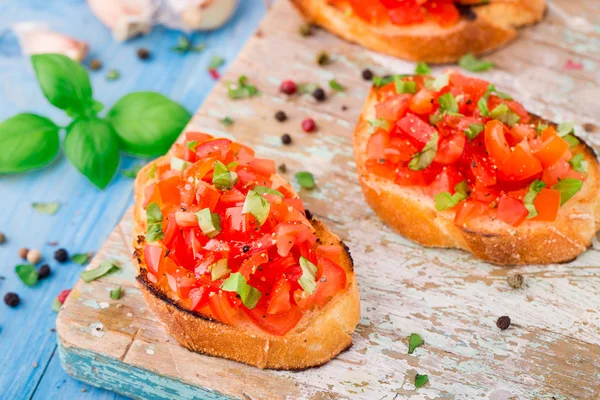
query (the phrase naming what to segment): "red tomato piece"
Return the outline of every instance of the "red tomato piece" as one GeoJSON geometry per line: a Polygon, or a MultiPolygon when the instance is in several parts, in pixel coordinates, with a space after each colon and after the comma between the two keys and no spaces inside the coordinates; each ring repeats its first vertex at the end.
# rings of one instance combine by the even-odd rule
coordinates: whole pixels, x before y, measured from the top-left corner
{"type": "Polygon", "coordinates": [[[482,97],[487,90],[490,84],[486,81],[480,79],[468,77],[463,75],[458,72],[453,72],[450,76],[450,82],[451,86],[458,88],[471,97],[473,103],[476,106],[477,101],[482,97]]]}
{"type": "MultiPolygon", "coordinates": [[[[423,11],[420,6],[415,3],[411,1],[403,4],[399,8],[390,9],[388,12],[389,17],[394,24],[399,25],[408,25],[420,23],[425,20],[425,16],[423,11]]],[[[372,4],[373,2],[368,3],[372,4]]]]}
{"type": "Polygon", "coordinates": [[[453,25],[460,19],[460,15],[458,10],[451,0],[430,0],[425,3],[424,7],[439,25],[445,27],[453,25]]]}
{"type": "Polygon", "coordinates": [[[290,311],[292,307],[290,297],[291,285],[288,280],[283,277],[281,277],[273,287],[270,293],[270,297],[271,297],[267,311],[267,314],[278,314],[290,311]]]}
{"type": "Polygon", "coordinates": [[[478,152],[474,152],[472,160],[469,164],[470,168],[478,183],[485,187],[489,187],[495,185],[497,182],[497,176],[496,169],[492,162],[490,157],[484,155],[478,152]]]}
{"type": "Polygon", "coordinates": [[[570,169],[570,165],[567,161],[563,159],[559,159],[556,163],[546,168],[543,173],[542,179],[548,186],[552,186],[560,180],[564,179],[569,176],[570,169]]]}
{"type": "Polygon", "coordinates": [[[276,245],[278,254],[283,257],[286,257],[289,253],[294,244],[302,242],[308,239],[312,232],[309,229],[306,225],[299,223],[283,223],[278,225],[274,230],[277,242],[276,245]]]}
{"type": "Polygon", "coordinates": [[[560,203],[561,199],[560,194],[557,190],[547,188],[543,188],[540,193],[538,193],[533,203],[538,214],[533,220],[540,221],[554,221],[556,218],[560,207],[560,203]]]}
{"type": "Polygon", "coordinates": [[[383,129],[379,129],[369,137],[367,144],[367,156],[369,160],[379,160],[384,159],[384,151],[387,146],[389,142],[389,135],[383,129]]]}
{"type": "Polygon", "coordinates": [[[486,123],[484,134],[486,148],[496,167],[500,168],[510,156],[511,152],[510,148],[506,140],[505,134],[506,128],[503,123],[497,120],[492,120],[486,123]]]}
{"type": "Polygon", "coordinates": [[[506,195],[502,197],[501,196],[498,206],[497,214],[498,218],[508,224],[516,227],[522,223],[526,218],[529,213],[523,202],[506,195]]]}
{"type": "Polygon", "coordinates": [[[501,181],[507,182],[524,180],[532,177],[542,172],[543,168],[540,162],[530,151],[525,140],[517,145],[509,157],[499,169],[498,178],[501,181]]]}
{"type": "Polygon", "coordinates": [[[177,223],[178,226],[183,227],[197,227],[198,225],[198,221],[196,215],[192,212],[187,212],[179,211],[175,213],[175,219],[177,223]]]}
{"type": "Polygon", "coordinates": [[[435,178],[442,168],[439,164],[432,163],[431,165],[423,170],[419,171],[415,171],[407,167],[399,167],[397,170],[395,181],[398,184],[402,186],[426,186],[430,184],[435,178]]]}
{"type": "Polygon", "coordinates": [[[269,176],[276,173],[276,165],[274,160],[264,159],[260,159],[256,158],[248,163],[248,167],[259,174],[269,176]]]}
{"type": "Polygon", "coordinates": [[[318,257],[317,268],[318,268],[316,278],[317,282],[317,286],[313,294],[309,297],[311,305],[317,304],[315,305],[323,306],[338,292],[346,287],[346,272],[338,265],[329,259],[324,257],[318,257]]]}
{"type": "Polygon", "coordinates": [[[185,143],[193,141],[197,142],[197,144],[200,144],[209,140],[213,139],[213,136],[210,135],[205,133],[193,131],[189,131],[185,133],[185,143]]]}
{"type": "Polygon", "coordinates": [[[209,299],[209,290],[205,287],[200,287],[198,288],[192,288],[189,292],[189,297],[191,301],[191,309],[198,311],[207,306],[209,299]]]}
{"type": "Polygon", "coordinates": [[[220,138],[222,139],[214,139],[206,141],[196,146],[196,156],[198,160],[202,160],[206,157],[211,156],[219,158],[225,158],[232,142],[228,139],[220,138]]]}
{"type": "Polygon", "coordinates": [[[435,127],[431,126],[429,123],[424,121],[417,116],[411,113],[407,113],[407,115],[397,122],[397,126],[406,134],[422,145],[425,145],[430,139],[437,131],[435,127]]]}
{"type": "Polygon", "coordinates": [[[402,161],[410,161],[413,157],[418,151],[417,147],[413,145],[411,141],[407,139],[395,137],[389,140],[388,146],[384,150],[384,158],[393,164],[396,164],[402,161]]]}
{"type": "Polygon", "coordinates": [[[542,143],[540,148],[534,153],[536,158],[540,161],[543,167],[546,168],[556,163],[569,149],[569,144],[565,140],[555,134],[554,136],[551,136],[542,143]]]}
{"type": "Polygon", "coordinates": [[[164,180],[160,180],[157,184],[160,194],[161,199],[164,204],[173,204],[180,205],[180,198],[179,186],[182,182],[182,180],[179,176],[175,176],[164,180]]]}
{"type": "Polygon", "coordinates": [[[458,161],[462,154],[465,146],[466,140],[466,136],[461,132],[446,136],[439,139],[438,150],[433,161],[441,164],[453,164],[458,161]]]}
{"type": "Polygon", "coordinates": [[[435,97],[434,93],[424,88],[423,88],[414,95],[410,100],[409,107],[411,111],[417,114],[429,114],[433,112],[435,107],[434,105],[435,97]]]}
{"type": "Polygon", "coordinates": [[[377,118],[381,118],[393,122],[399,120],[405,113],[408,107],[408,103],[412,96],[409,94],[403,94],[394,96],[380,103],[375,106],[376,116],[377,118]]]}
{"type": "Polygon", "coordinates": [[[158,273],[160,261],[163,259],[164,248],[161,246],[146,244],[144,250],[144,254],[145,262],[148,267],[149,271],[156,275],[158,273]]]}
{"type": "Polygon", "coordinates": [[[464,178],[456,168],[456,167],[449,165],[450,166],[445,166],[442,170],[428,187],[427,191],[430,196],[433,197],[438,193],[444,192],[448,192],[454,195],[455,191],[454,187],[464,180],[464,178]]]}
{"type": "Polygon", "coordinates": [[[339,265],[341,260],[342,254],[342,247],[335,245],[319,245],[316,249],[316,253],[320,256],[325,257],[329,259],[335,263],[339,265]]]}
{"type": "Polygon", "coordinates": [[[463,227],[467,225],[468,221],[484,215],[487,209],[487,205],[481,202],[474,200],[467,200],[462,202],[457,205],[456,213],[454,223],[456,226],[463,227]]]}
{"type": "Polygon", "coordinates": [[[219,200],[220,196],[220,192],[211,185],[203,181],[199,181],[196,188],[196,201],[198,205],[199,209],[209,208],[213,212],[219,200]]]}
{"type": "Polygon", "coordinates": [[[515,124],[510,131],[510,136],[515,140],[515,144],[522,141],[526,139],[528,140],[532,139],[536,137],[536,130],[529,125],[523,124],[515,124]]]}
{"type": "Polygon", "coordinates": [[[236,310],[232,307],[228,296],[226,292],[212,292],[209,296],[209,303],[210,309],[213,315],[220,321],[228,324],[232,324],[236,319],[236,310]]]}
{"type": "Polygon", "coordinates": [[[244,311],[257,326],[266,332],[274,335],[283,336],[298,324],[303,315],[303,314],[298,307],[294,306],[287,312],[274,315],[268,314],[259,301],[259,306],[252,310],[244,308],[244,311]]]}
{"type": "Polygon", "coordinates": [[[381,162],[381,160],[369,160],[364,164],[369,172],[389,180],[394,180],[396,173],[395,168],[393,164],[387,161],[381,162]]]}

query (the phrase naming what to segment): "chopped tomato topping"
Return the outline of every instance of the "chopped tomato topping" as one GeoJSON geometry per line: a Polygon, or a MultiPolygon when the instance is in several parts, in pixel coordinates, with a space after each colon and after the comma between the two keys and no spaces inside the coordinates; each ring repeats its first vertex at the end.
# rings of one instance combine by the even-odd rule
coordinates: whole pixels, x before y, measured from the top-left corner
{"type": "Polygon", "coordinates": [[[503,221],[511,225],[516,226],[520,225],[526,218],[529,213],[523,202],[506,195],[500,198],[498,206],[498,218],[503,221]]]}

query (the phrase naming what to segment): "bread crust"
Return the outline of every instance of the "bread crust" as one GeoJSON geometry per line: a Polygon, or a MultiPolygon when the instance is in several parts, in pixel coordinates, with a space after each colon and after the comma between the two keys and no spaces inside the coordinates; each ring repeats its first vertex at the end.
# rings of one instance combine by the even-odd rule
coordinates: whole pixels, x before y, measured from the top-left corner
{"type": "Polygon", "coordinates": [[[311,222],[316,231],[318,240],[323,244],[341,246],[343,250],[340,265],[346,272],[347,280],[347,287],[335,296],[324,308],[306,313],[295,328],[283,336],[277,336],[267,333],[252,325],[244,329],[232,326],[185,308],[175,299],[148,280],[144,254],[146,224],[145,211],[142,204],[144,189],[150,179],[148,175],[152,162],[139,171],[134,187],[135,202],[134,209],[134,260],[138,274],[136,278],[147,305],[161,322],[165,324],[170,334],[183,346],[195,352],[221,357],[268,369],[300,370],[324,364],[352,345],[352,334],[360,318],[359,296],[350,253],[341,240],[319,221],[313,218],[311,222]]]}
{"type": "MultiPolygon", "coordinates": [[[[582,153],[589,164],[588,176],[579,192],[562,206],[555,222],[526,221],[516,228],[488,216],[475,219],[462,226],[454,225],[455,210],[436,211],[433,200],[420,187],[403,187],[367,171],[365,164],[367,160],[366,149],[369,137],[368,120],[374,118],[375,93],[372,89],[364,107],[354,134],[354,150],[360,183],[367,202],[381,219],[399,233],[424,246],[454,248],[470,251],[476,256],[491,263],[503,265],[545,264],[571,261],[590,246],[593,238],[600,228],[600,168],[594,151],[582,141],[572,152],[582,153]]],[[[533,123],[540,121],[551,124],[537,116],[530,114],[533,123]]]]}
{"type": "Polygon", "coordinates": [[[517,34],[516,28],[534,23],[542,19],[545,9],[545,0],[491,0],[489,4],[483,4],[472,7],[474,19],[463,18],[456,24],[450,27],[441,27],[434,22],[430,22],[405,27],[389,24],[378,26],[369,23],[346,11],[349,8],[339,4],[335,5],[328,0],[291,0],[306,19],[351,42],[359,44],[369,49],[404,59],[434,63],[445,63],[454,62],[467,53],[479,54],[489,52],[502,46],[515,38],[517,34]]]}

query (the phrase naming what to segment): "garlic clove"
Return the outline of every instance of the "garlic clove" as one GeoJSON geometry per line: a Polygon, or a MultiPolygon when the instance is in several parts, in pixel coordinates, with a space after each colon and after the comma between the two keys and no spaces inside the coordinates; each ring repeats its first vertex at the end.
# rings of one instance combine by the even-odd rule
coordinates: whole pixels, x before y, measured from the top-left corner
{"type": "Polygon", "coordinates": [[[14,24],[12,28],[19,41],[23,54],[28,55],[50,53],[62,54],[71,58],[77,61],[82,61],[88,53],[88,47],[87,43],[65,35],[50,30],[48,24],[40,21],[30,21],[14,24]]]}
{"type": "Polygon", "coordinates": [[[196,1],[192,1],[190,5],[183,10],[180,14],[181,20],[185,27],[191,30],[210,30],[215,29],[223,25],[231,18],[235,11],[237,6],[237,0],[200,0],[200,2],[196,1]]]}
{"type": "Polygon", "coordinates": [[[139,35],[146,34],[151,30],[153,23],[153,17],[160,4],[160,0],[88,0],[88,5],[91,10],[102,23],[110,29],[115,40],[120,41],[124,41],[139,35]]]}

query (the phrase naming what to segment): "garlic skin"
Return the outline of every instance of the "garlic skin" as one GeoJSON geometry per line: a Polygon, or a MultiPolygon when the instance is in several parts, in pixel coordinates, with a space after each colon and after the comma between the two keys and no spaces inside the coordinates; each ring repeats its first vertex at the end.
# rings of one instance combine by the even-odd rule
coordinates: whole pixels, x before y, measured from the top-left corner
{"type": "Polygon", "coordinates": [[[234,13],[237,7],[237,0],[199,0],[201,1],[191,2],[197,4],[191,4],[180,13],[181,22],[189,29],[194,30],[210,30],[215,29],[225,24],[231,17],[234,13]]]}
{"type": "Polygon", "coordinates": [[[147,34],[151,29],[153,25],[154,14],[160,6],[161,0],[87,0],[88,5],[92,11],[101,22],[111,30],[114,39],[118,41],[124,41],[139,35],[147,34]]]}
{"type": "Polygon", "coordinates": [[[88,45],[87,43],[51,30],[47,23],[38,21],[29,21],[15,24],[11,27],[19,41],[23,54],[27,55],[51,53],[62,54],[72,59],[80,62],[86,57],[88,50],[88,45]]]}

